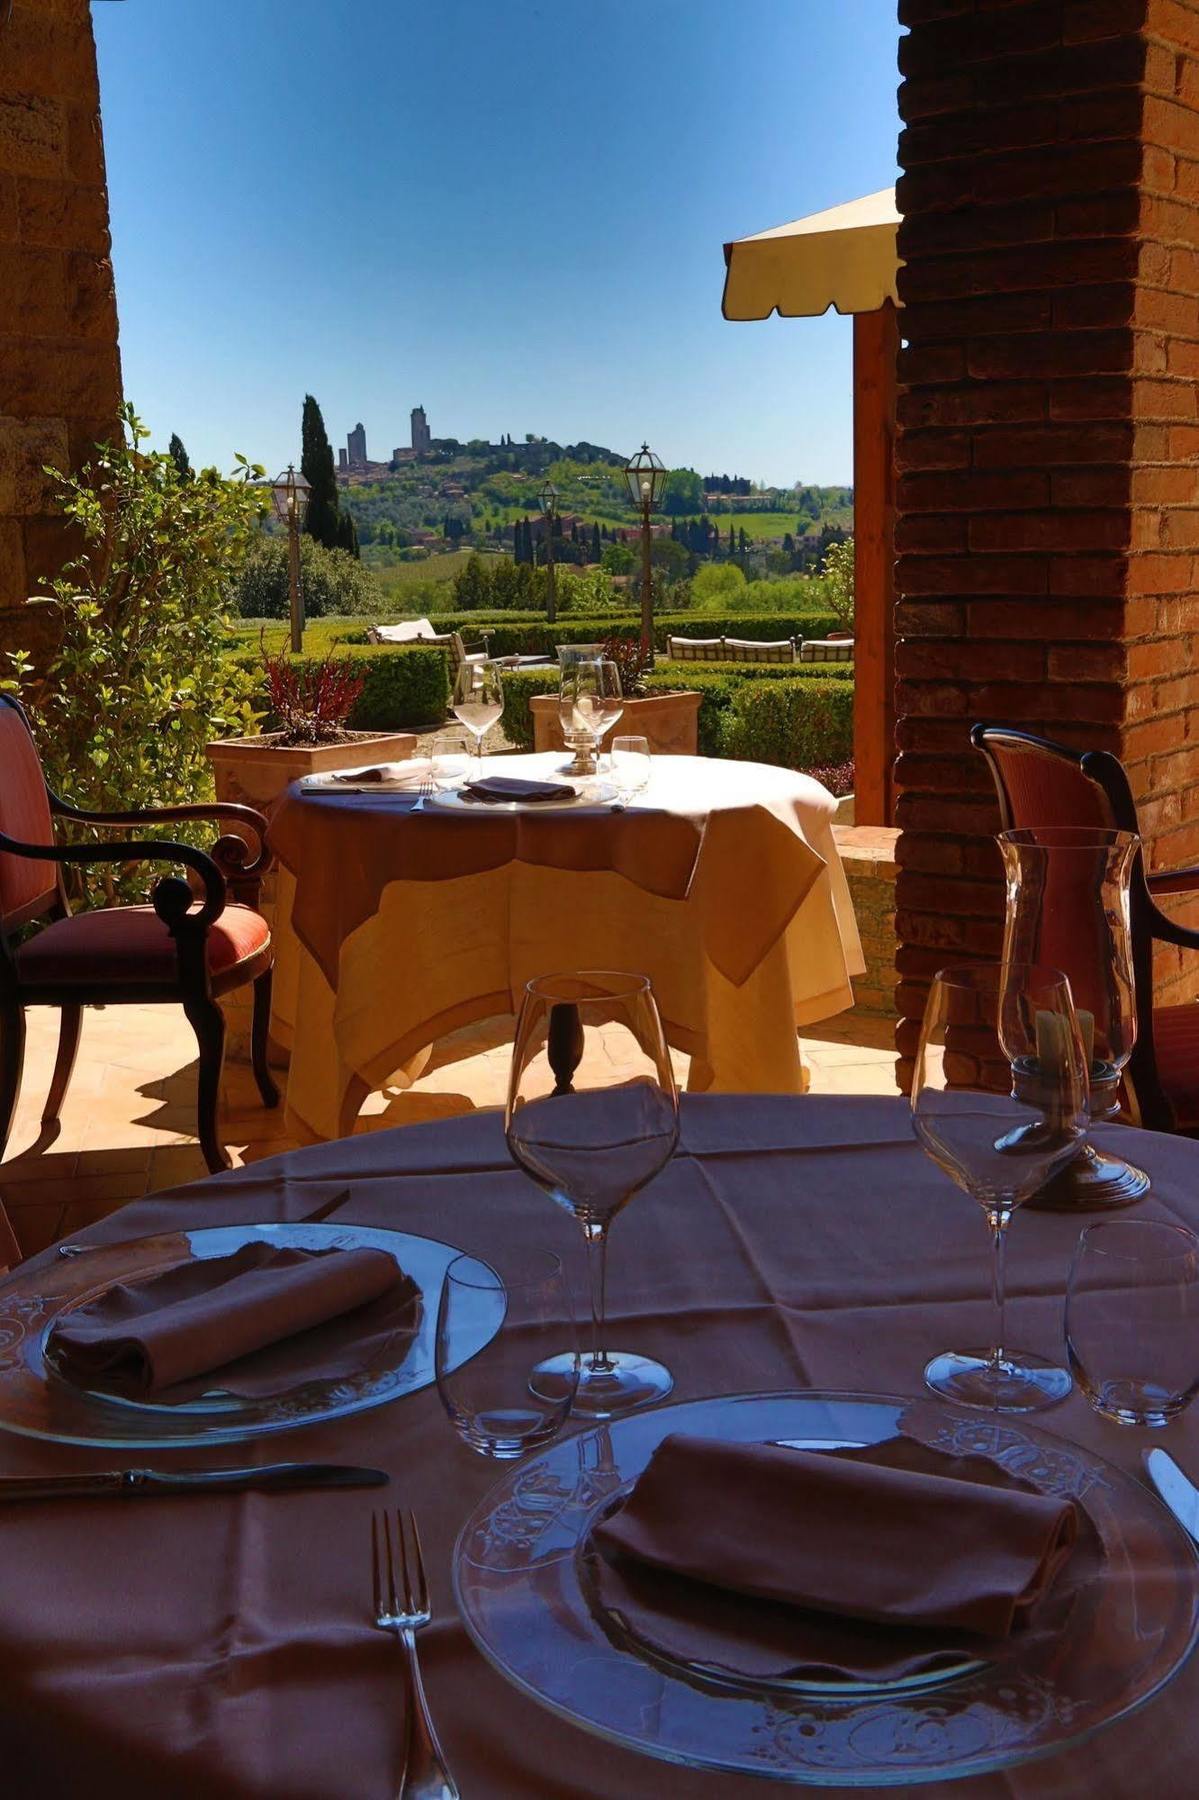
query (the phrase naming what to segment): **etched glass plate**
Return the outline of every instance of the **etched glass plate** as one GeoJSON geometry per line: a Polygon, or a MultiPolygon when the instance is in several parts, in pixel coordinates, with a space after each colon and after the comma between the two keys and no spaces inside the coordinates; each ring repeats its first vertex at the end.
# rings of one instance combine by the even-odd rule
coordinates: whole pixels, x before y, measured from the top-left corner
{"type": "Polygon", "coordinates": [[[453,811],[476,813],[538,813],[606,805],[617,798],[618,790],[614,784],[589,778],[581,778],[576,792],[565,792],[562,799],[534,802],[518,800],[494,801],[479,800],[461,790],[441,791],[425,799],[425,806],[453,811]]]}
{"type": "Polygon", "coordinates": [[[692,1767],[744,1772],[794,1784],[835,1787],[899,1786],[978,1774],[1060,1751],[1143,1705],[1163,1687],[1190,1653],[1199,1627],[1199,1557],[1176,1521],[1145,1486],[1081,1448],[1033,1427],[928,1401],[837,1394],[793,1393],[716,1398],[660,1407],[563,1440],[508,1474],[482,1501],[460,1533],[453,1562],[459,1613],[478,1648],[514,1685],[551,1710],[596,1734],[657,1757],[692,1767]],[[595,1519],[638,1477],[660,1439],[676,1431],[742,1442],[798,1442],[805,1446],[875,1444],[903,1434],[953,1454],[984,1454],[1046,1493],[1069,1495],[1085,1509],[1104,1546],[1103,1572],[1073,1611],[1062,1634],[996,1663],[981,1661],[914,1685],[781,1686],[722,1679],[653,1656],[628,1637],[613,1633],[589,1602],[580,1549],[595,1519]]]}
{"type": "MultiPolygon", "coordinates": [[[[128,1242],[100,1245],[68,1258],[20,1269],[0,1284],[0,1428],[51,1441],[118,1447],[166,1447],[229,1442],[309,1426],[371,1408],[427,1386],[434,1380],[434,1339],[437,1305],[445,1270],[459,1252],[455,1247],[419,1236],[349,1224],[315,1222],[224,1226],[167,1233],[128,1242]],[[61,1377],[46,1358],[46,1340],[58,1316],[97,1297],[117,1282],[143,1281],[189,1261],[228,1256],[250,1243],[319,1251],[373,1248],[387,1251],[421,1291],[422,1304],[419,1328],[365,1360],[360,1372],[333,1380],[321,1378],[318,1367],[300,1373],[286,1391],[248,1399],[219,1389],[176,1405],[164,1394],[142,1400],[85,1389],[61,1377]]],[[[484,1291],[479,1308],[453,1344],[454,1367],[478,1353],[500,1329],[503,1296],[484,1291]]]]}

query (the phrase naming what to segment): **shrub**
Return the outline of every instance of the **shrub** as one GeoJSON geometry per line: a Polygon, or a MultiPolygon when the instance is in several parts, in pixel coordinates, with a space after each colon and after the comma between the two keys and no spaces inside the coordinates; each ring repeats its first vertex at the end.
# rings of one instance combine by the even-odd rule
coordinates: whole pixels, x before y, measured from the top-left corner
{"type": "Polygon", "coordinates": [[[503,732],[508,741],[520,750],[532,751],[534,747],[534,727],[530,701],[536,695],[559,692],[560,669],[555,665],[539,668],[501,670],[501,681],[504,700],[504,710],[501,724],[503,732]]]}
{"type": "Polygon", "coordinates": [[[853,755],[853,687],[849,682],[818,678],[746,682],[739,688],[721,723],[722,754],[731,758],[778,764],[799,770],[846,761],[853,755]]]}
{"type": "Polygon", "coordinates": [[[723,754],[722,741],[723,718],[740,686],[737,677],[728,673],[700,670],[692,666],[682,670],[675,664],[646,677],[646,691],[650,693],[678,691],[700,692],[701,701],[697,719],[698,754],[717,758],[723,754]]]}
{"type": "MultiPolygon", "coordinates": [[[[376,616],[384,605],[384,594],[372,572],[344,549],[328,549],[305,533],[300,544],[301,586],[306,620],[329,614],[376,616]]],[[[237,616],[250,619],[286,619],[289,615],[289,564],[287,540],[282,536],[263,536],[254,546],[230,588],[229,607],[237,616]]]]}
{"type": "Polygon", "coordinates": [[[855,570],[854,541],[851,537],[828,546],[821,570],[827,592],[828,602],[837,616],[841,629],[849,629],[853,626],[855,606],[854,574],[855,570]]]}
{"type": "MultiPolygon", "coordinates": [[[[448,657],[442,648],[407,644],[403,646],[343,645],[336,651],[335,664],[345,666],[352,679],[361,679],[363,685],[347,721],[350,729],[380,731],[411,729],[440,724],[445,718],[449,703],[448,657]]],[[[264,671],[259,657],[241,649],[229,659],[258,679],[260,702],[265,706],[267,699],[264,671]]],[[[306,659],[293,659],[302,666],[306,659]]]]}
{"type": "MultiPolygon", "coordinates": [[[[253,702],[259,684],[229,662],[225,593],[249,550],[266,500],[254,479],[263,473],[238,457],[238,474],[228,478],[211,469],[186,478],[169,454],[145,450],[148,434],[131,407],[123,408],[119,438],[101,445],[80,475],[51,472],[59,503],[82,543],[81,552],[49,586],[58,642],[43,682],[33,683],[27,657],[15,655],[16,684],[24,688],[51,784],[85,810],[120,812],[190,803],[211,794],[211,771],[204,749],[209,740],[258,728],[253,702]]],[[[80,877],[79,892],[90,902],[143,897],[163,869],[139,863],[125,872],[106,864],[80,877]]],[[[180,825],[164,835],[211,844],[213,827],[180,825]]]]}
{"type": "Polygon", "coordinates": [[[746,576],[737,564],[729,562],[721,564],[708,564],[699,569],[691,581],[692,604],[695,611],[707,612],[711,608],[726,611],[737,602],[738,597],[746,587],[746,576]]]}
{"type": "Polygon", "coordinates": [[[717,660],[698,663],[660,658],[656,664],[657,671],[683,677],[699,672],[733,676],[746,681],[765,679],[831,679],[852,683],[854,679],[854,663],[815,664],[807,663],[753,663],[717,660]]]}

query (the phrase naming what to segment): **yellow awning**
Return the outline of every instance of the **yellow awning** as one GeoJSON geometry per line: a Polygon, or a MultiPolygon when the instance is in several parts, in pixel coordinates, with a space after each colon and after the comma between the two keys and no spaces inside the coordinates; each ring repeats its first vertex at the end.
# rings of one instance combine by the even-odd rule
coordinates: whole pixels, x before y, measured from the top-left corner
{"type": "Polygon", "coordinates": [[[889,298],[897,304],[897,229],[899,220],[893,187],[867,197],[725,244],[726,276],[722,311],[728,320],[764,319],[776,310],[783,316],[818,316],[832,306],[841,314],[875,311],[889,298]]]}

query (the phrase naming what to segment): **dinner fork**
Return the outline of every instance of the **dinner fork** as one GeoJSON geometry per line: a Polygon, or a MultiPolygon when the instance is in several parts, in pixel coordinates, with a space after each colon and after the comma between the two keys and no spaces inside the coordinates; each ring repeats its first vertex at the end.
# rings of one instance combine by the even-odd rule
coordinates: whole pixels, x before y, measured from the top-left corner
{"type": "Polygon", "coordinates": [[[405,1765],[398,1800],[460,1800],[460,1790],[449,1772],[429,1712],[420,1671],[415,1633],[432,1619],[422,1550],[414,1514],[397,1509],[394,1535],[386,1510],[372,1514],[371,1537],[375,1626],[397,1636],[404,1652],[407,1728],[405,1765]],[[397,1594],[396,1577],[397,1545],[402,1591],[397,1594]],[[413,1546],[410,1560],[408,1538],[413,1546]]]}

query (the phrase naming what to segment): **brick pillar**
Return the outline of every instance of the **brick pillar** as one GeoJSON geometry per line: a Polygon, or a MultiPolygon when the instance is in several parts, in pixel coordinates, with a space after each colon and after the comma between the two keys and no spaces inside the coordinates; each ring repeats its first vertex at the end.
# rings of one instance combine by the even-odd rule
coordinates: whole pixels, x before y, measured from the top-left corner
{"type": "Polygon", "coordinates": [[[121,391],[96,59],[88,0],[17,0],[0,33],[0,650],[34,642],[39,614],[14,612],[45,579],[56,574],[69,551],[68,535],[46,492],[43,464],[79,466],[99,436],[110,435],[121,391]]]}
{"type": "Polygon", "coordinates": [[[1198,724],[1199,416],[1199,8],[1184,0],[900,0],[901,68],[900,294],[904,303],[897,454],[898,1013],[900,1055],[911,1058],[930,974],[947,962],[997,954],[1003,929],[995,809],[987,770],[966,742],[970,725],[981,717],[1017,723],[1073,744],[1115,750],[1129,765],[1152,865],[1199,859],[1198,751],[1188,746],[1188,721],[1198,724]]]}

